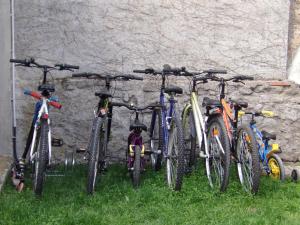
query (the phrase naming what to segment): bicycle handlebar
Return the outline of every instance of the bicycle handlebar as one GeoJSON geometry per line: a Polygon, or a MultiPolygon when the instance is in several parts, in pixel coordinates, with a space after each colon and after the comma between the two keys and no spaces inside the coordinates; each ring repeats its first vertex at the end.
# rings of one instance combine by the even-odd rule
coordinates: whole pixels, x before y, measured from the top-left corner
{"type": "Polygon", "coordinates": [[[74,73],[73,72],[72,77],[79,78],[81,77],[86,78],[95,78],[102,79],[117,80],[119,78],[125,80],[143,80],[143,78],[141,77],[136,76],[129,74],[112,75],[105,75],[94,73],[89,73],[85,72],[83,73],[74,73]]]}
{"type": "Polygon", "coordinates": [[[36,62],[34,58],[29,58],[25,59],[22,59],[24,60],[18,59],[10,59],[11,64],[12,63],[16,63],[20,66],[28,67],[32,67],[41,68],[45,70],[49,69],[58,70],[64,70],[79,69],[79,66],[72,65],[66,64],[56,64],[53,66],[46,65],[42,65],[36,62]]]}
{"type": "Polygon", "coordinates": [[[111,106],[121,107],[125,107],[130,110],[138,111],[142,111],[148,109],[152,109],[157,107],[161,107],[160,105],[156,104],[150,104],[146,106],[142,107],[138,107],[133,105],[131,105],[124,103],[117,102],[113,102],[112,101],[111,106]]]}

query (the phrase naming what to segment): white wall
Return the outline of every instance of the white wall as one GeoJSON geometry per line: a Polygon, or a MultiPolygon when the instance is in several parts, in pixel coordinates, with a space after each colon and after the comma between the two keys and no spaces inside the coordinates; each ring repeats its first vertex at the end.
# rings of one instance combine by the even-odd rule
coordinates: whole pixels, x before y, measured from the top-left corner
{"type": "Polygon", "coordinates": [[[9,64],[11,44],[10,17],[10,0],[0,0],[0,154],[10,154],[12,149],[11,138],[11,109],[10,98],[11,100],[10,91],[10,64],[9,64]]]}

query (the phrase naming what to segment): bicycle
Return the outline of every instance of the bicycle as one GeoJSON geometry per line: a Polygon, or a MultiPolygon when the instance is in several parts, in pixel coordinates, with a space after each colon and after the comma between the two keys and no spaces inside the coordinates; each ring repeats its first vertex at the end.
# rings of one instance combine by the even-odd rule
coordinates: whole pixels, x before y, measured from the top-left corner
{"type": "Polygon", "coordinates": [[[59,109],[63,106],[57,101],[57,99],[51,96],[54,91],[55,93],[55,87],[53,84],[47,83],[47,76],[51,71],[56,70],[60,71],[65,70],[73,71],[75,69],[79,69],[79,67],[77,66],[65,64],[55,64],[55,66],[43,65],[37,63],[34,58],[33,58],[23,60],[17,59],[10,59],[10,63],[16,63],[15,66],[21,66],[41,69],[43,72],[42,84],[38,86],[38,92],[25,90],[23,94],[30,95],[39,101],[35,105],[34,117],[32,121],[25,148],[21,159],[16,163],[20,166],[16,168],[16,174],[14,175],[16,179],[20,179],[20,182],[16,188],[22,190],[24,186],[24,163],[30,148],[30,154],[29,161],[32,165],[33,169],[33,188],[36,195],[41,195],[45,179],[45,173],[48,166],[50,166],[51,162],[53,140],[51,136],[51,127],[49,113],[49,106],[59,109]]]}
{"type": "Polygon", "coordinates": [[[284,165],[280,157],[280,156],[276,154],[281,152],[280,146],[276,143],[270,144],[270,140],[276,140],[276,135],[268,132],[264,130],[260,131],[257,127],[255,117],[273,117],[274,113],[270,111],[250,112],[244,111],[240,111],[239,116],[241,117],[246,114],[250,115],[251,119],[249,124],[255,135],[258,145],[258,149],[260,161],[262,164],[263,169],[266,173],[268,175],[275,179],[283,181],[285,178],[285,170],[284,165]]]}
{"type": "Polygon", "coordinates": [[[238,173],[240,182],[245,190],[255,194],[258,190],[260,178],[260,170],[259,159],[256,140],[253,132],[248,125],[238,125],[238,112],[243,108],[248,108],[248,103],[247,102],[228,100],[230,101],[225,101],[225,86],[228,81],[245,84],[242,80],[253,80],[252,77],[240,75],[225,79],[225,78],[214,76],[210,77],[206,80],[210,80],[219,82],[220,90],[220,99],[216,100],[205,97],[203,100],[203,104],[206,108],[206,116],[208,116],[208,128],[207,132],[210,158],[211,162],[210,163],[212,168],[211,172],[212,182],[219,186],[221,191],[225,191],[228,185],[229,177],[230,155],[233,157],[237,164],[238,173]]]}
{"type": "Polygon", "coordinates": [[[126,156],[127,168],[130,173],[132,181],[134,188],[136,188],[140,185],[141,173],[145,170],[146,164],[146,160],[145,155],[149,154],[152,152],[145,150],[145,146],[143,141],[142,132],[143,131],[147,132],[147,126],[141,122],[139,118],[139,114],[145,110],[150,109],[154,109],[160,106],[156,104],[151,104],[141,108],[131,105],[124,103],[113,102],[111,105],[114,107],[118,106],[119,107],[125,107],[130,110],[134,111],[135,115],[135,118],[131,124],[129,129],[130,133],[128,137],[128,144],[126,152],[126,156]]]}
{"type": "MultiPolygon", "coordinates": [[[[207,135],[206,137],[207,127],[207,117],[203,117],[200,107],[198,103],[198,95],[196,89],[197,84],[202,83],[207,83],[207,78],[214,74],[224,74],[228,73],[224,70],[206,70],[199,72],[189,72],[183,67],[182,73],[186,75],[192,76],[191,89],[190,97],[189,102],[185,106],[182,113],[182,120],[184,133],[184,137],[186,149],[185,160],[186,170],[190,171],[196,162],[196,147],[199,146],[200,152],[199,156],[205,159],[206,173],[208,178],[209,184],[212,188],[214,186],[212,182],[210,171],[210,156],[208,148],[207,135]],[[200,78],[199,75],[203,75],[200,78]]],[[[216,141],[220,145],[220,141],[216,141]]],[[[215,138],[219,138],[216,135],[215,138]]]]}
{"type": "Polygon", "coordinates": [[[87,149],[88,159],[87,187],[87,193],[92,194],[94,193],[97,175],[97,171],[103,172],[107,167],[107,146],[111,130],[112,111],[113,109],[110,99],[113,97],[110,91],[111,85],[111,81],[124,80],[122,81],[137,80],[143,80],[143,78],[130,75],[120,74],[122,75],[103,75],[96,73],[76,73],[71,76],[75,78],[100,79],[105,80],[105,84],[106,90],[102,92],[95,92],[95,96],[100,97],[97,106],[95,111],[94,109],[94,118],[92,124],[92,128],[87,149]]]}
{"type": "Polygon", "coordinates": [[[166,159],[166,166],[167,182],[169,187],[176,191],[180,190],[182,185],[184,172],[184,142],[182,125],[180,119],[177,109],[177,102],[175,98],[175,94],[182,94],[183,90],[179,87],[174,86],[170,87],[166,87],[165,83],[166,81],[166,77],[170,75],[182,76],[177,68],[172,68],[168,65],[164,65],[163,70],[155,70],[151,68],[143,70],[134,70],[133,73],[141,73],[155,75],[160,75],[162,79],[160,90],[160,97],[159,101],[161,108],[153,110],[150,127],[150,131],[151,163],[154,170],[160,170],[162,165],[162,161],[166,159]],[[169,107],[167,105],[165,101],[166,98],[165,93],[169,95],[168,101],[169,107]]]}

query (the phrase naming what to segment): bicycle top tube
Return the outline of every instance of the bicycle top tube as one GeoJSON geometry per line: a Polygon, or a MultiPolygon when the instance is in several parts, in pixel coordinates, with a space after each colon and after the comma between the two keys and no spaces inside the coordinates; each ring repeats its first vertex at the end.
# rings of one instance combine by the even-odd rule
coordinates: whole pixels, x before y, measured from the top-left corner
{"type": "Polygon", "coordinates": [[[79,66],[72,65],[68,64],[55,64],[54,66],[44,65],[37,63],[34,58],[27,58],[27,59],[20,60],[22,59],[10,59],[10,62],[16,64],[16,66],[21,66],[26,67],[37,68],[42,69],[43,73],[43,79],[42,84],[46,84],[47,80],[47,75],[50,71],[55,70],[60,70],[58,71],[67,70],[72,71],[75,69],[79,69],[79,66]]]}

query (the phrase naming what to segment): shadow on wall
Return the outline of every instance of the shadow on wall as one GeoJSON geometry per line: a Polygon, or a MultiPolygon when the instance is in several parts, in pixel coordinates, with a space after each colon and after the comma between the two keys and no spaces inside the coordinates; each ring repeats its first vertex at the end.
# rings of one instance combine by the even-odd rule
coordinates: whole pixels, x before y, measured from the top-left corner
{"type": "Polygon", "coordinates": [[[289,74],[288,79],[295,82],[295,83],[300,84],[300,48],[298,48],[295,56],[291,65],[289,69],[289,74]]]}

